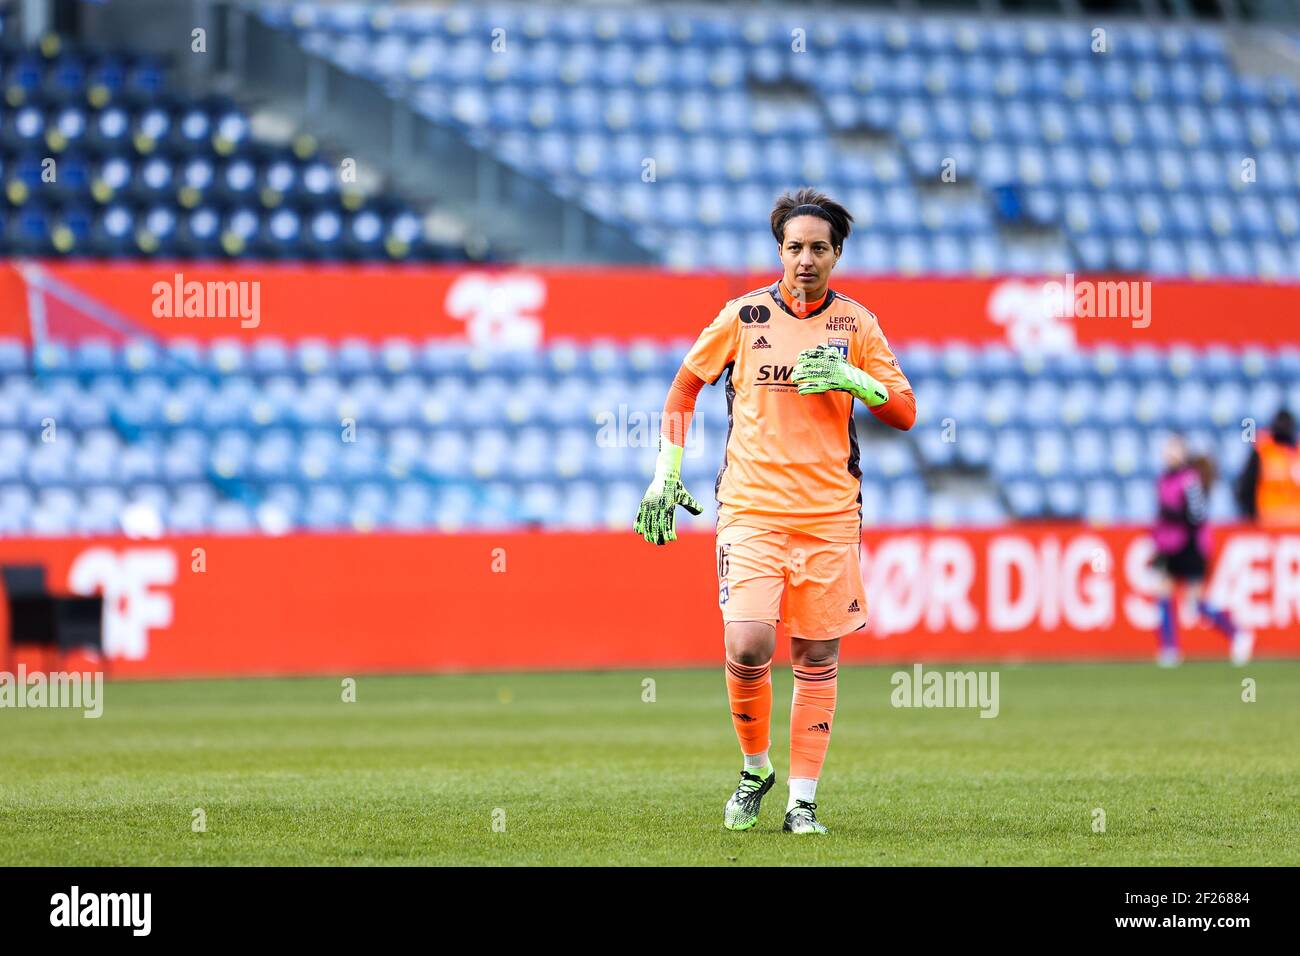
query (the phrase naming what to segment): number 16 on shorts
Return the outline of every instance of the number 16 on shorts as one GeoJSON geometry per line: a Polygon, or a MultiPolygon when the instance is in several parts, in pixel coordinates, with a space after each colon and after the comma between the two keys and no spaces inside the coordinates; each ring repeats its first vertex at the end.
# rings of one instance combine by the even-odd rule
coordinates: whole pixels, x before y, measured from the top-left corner
{"type": "Polygon", "coordinates": [[[718,546],[717,563],[719,583],[719,605],[724,606],[727,602],[729,595],[729,589],[727,578],[729,567],[729,554],[730,544],[723,544],[718,546]]]}

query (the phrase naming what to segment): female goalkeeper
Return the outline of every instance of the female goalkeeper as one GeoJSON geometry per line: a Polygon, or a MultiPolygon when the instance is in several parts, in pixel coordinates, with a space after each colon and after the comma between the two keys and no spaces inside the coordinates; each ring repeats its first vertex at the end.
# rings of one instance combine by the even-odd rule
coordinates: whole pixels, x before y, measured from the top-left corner
{"type": "Polygon", "coordinates": [[[879,419],[904,431],[915,421],[915,399],[873,312],[828,287],[853,219],[843,206],[808,187],[778,198],[770,219],[784,273],[778,281],[728,302],[691,347],[670,389],[664,408],[655,476],[644,496],[634,528],[657,546],[675,540],[675,506],[699,515],[701,507],[679,482],[684,440],[699,389],[726,376],[729,432],[715,488],[718,505],[716,548],[730,710],[744,759],[740,782],[724,810],[724,827],[739,831],[755,826],[761,800],[775,782],[775,770],[769,758],[772,691],[770,672],[777,620],[784,620],[790,639],[795,686],[791,714],[789,797],[783,830],[798,833],[826,833],[816,818],[815,791],[827,750],[836,703],[839,639],[866,626],[867,606],[859,565],[862,484],[853,414],[854,398],[864,402],[879,419]]]}

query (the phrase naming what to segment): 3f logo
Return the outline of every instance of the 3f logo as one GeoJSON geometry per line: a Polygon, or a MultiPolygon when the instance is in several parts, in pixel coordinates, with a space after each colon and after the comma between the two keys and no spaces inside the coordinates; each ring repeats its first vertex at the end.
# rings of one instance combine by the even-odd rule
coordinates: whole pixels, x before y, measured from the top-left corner
{"type": "Polygon", "coordinates": [[[147,656],[149,631],[169,628],[173,619],[173,600],[164,589],[176,583],[178,563],[174,552],[166,548],[131,548],[121,552],[105,547],[92,547],[79,554],[71,566],[68,577],[68,588],[74,593],[87,595],[101,593],[104,599],[104,652],[107,657],[141,660],[147,656]]]}

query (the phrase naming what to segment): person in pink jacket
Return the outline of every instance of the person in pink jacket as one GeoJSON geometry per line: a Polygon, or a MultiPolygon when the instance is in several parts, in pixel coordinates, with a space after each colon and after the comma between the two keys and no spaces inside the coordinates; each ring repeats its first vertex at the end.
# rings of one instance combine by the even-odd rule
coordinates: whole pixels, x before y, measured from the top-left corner
{"type": "Polygon", "coordinates": [[[1237,627],[1228,611],[1212,606],[1203,596],[1203,583],[1208,573],[1211,538],[1207,515],[1208,491],[1214,477],[1214,466],[1207,457],[1190,457],[1184,438],[1175,434],[1170,437],[1164,449],[1165,468],[1157,480],[1158,515],[1152,532],[1156,550],[1153,566],[1161,575],[1157,591],[1159,614],[1159,650],[1157,661],[1162,666],[1175,666],[1181,661],[1173,593],[1179,584],[1185,589],[1188,602],[1200,615],[1231,640],[1230,657],[1234,664],[1242,665],[1249,661],[1253,650],[1254,637],[1251,632],[1237,627]]]}

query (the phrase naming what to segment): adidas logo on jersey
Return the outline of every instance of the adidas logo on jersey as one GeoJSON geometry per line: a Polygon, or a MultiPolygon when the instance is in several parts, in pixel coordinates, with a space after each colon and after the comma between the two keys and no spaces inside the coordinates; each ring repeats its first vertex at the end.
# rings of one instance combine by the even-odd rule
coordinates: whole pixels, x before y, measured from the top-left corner
{"type": "Polygon", "coordinates": [[[764,336],[759,336],[754,342],[751,347],[751,349],[771,348],[770,344],[767,341],[764,336]]]}
{"type": "Polygon", "coordinates": [[[856,598],[855,598],[848,607],[847,612],[849,613],[860,612],[860,608],[859,603],[856,598]]]}
{"type": "Polygon", "coordinates": [[[810,726],[806,729],[811,732],[815,732],[830,733],[830,726],[828,722],[820,722],[810,726]]]}

